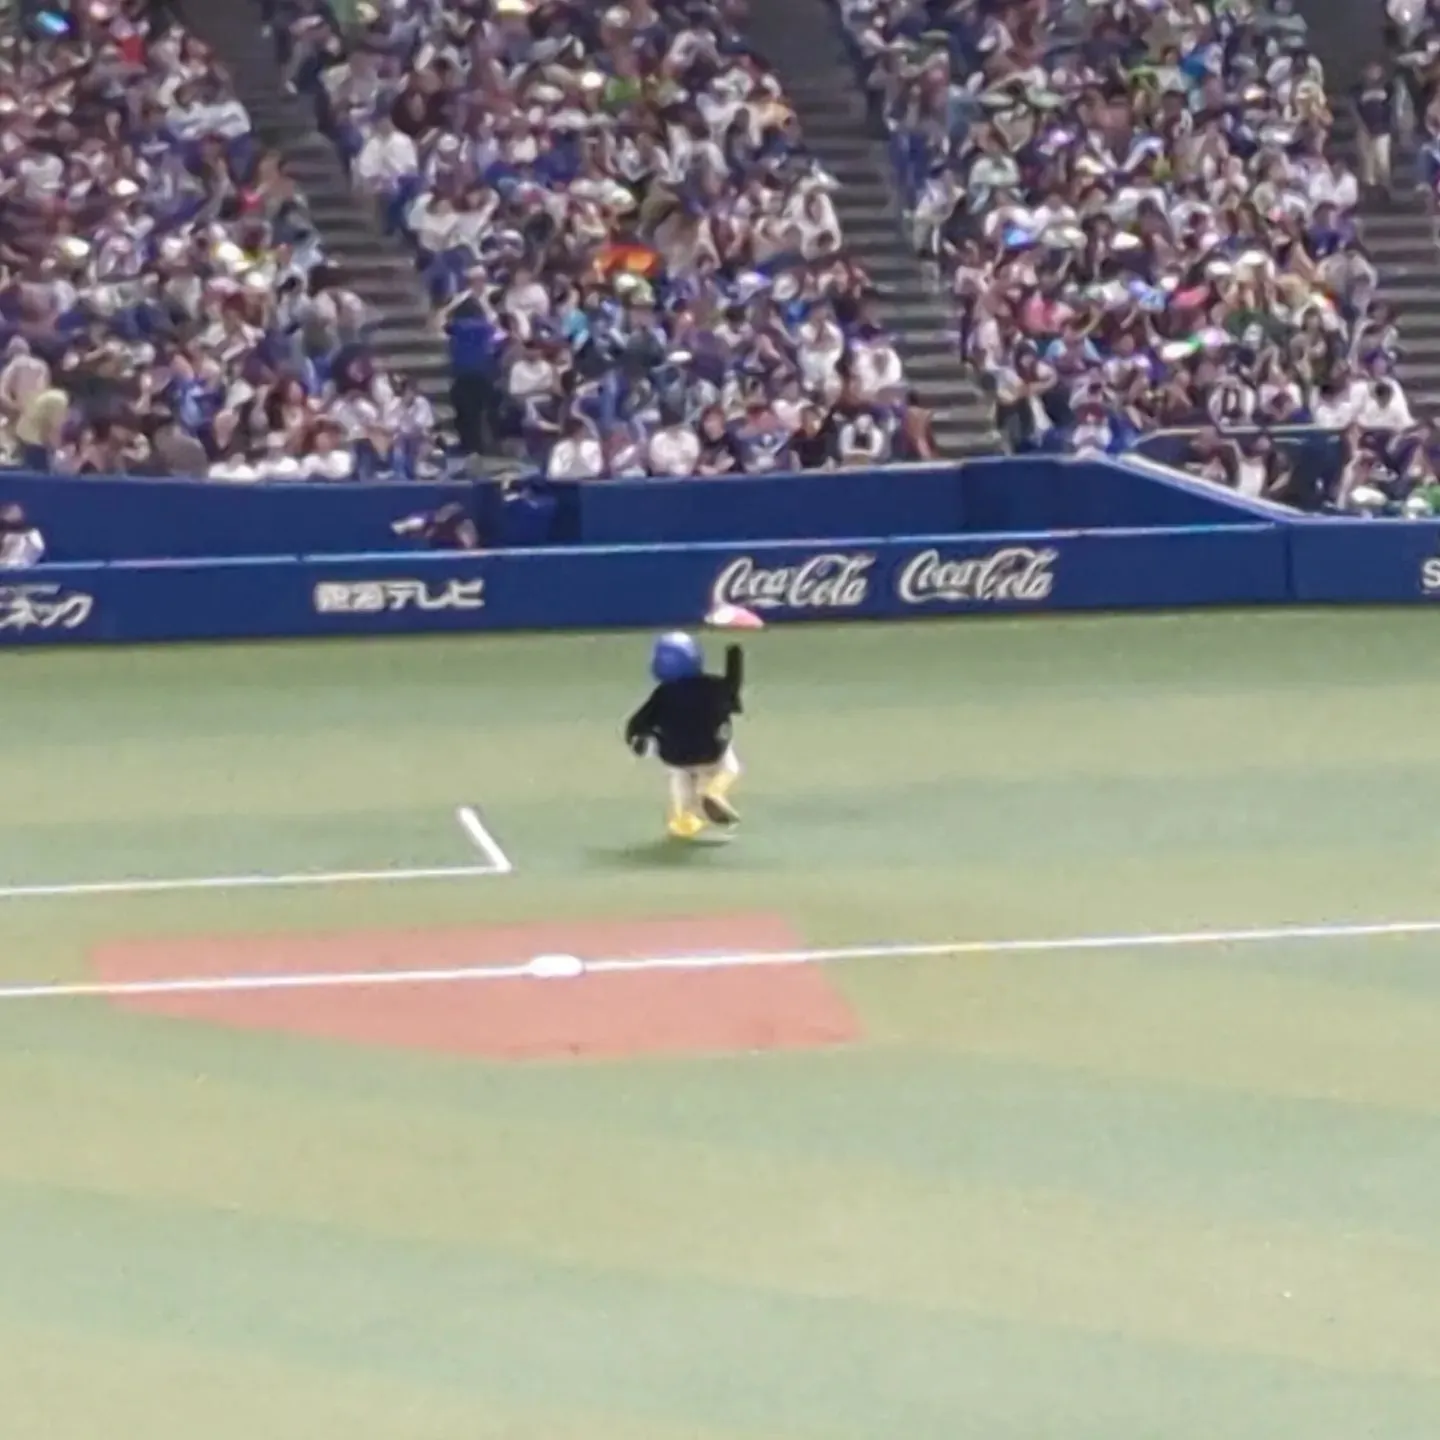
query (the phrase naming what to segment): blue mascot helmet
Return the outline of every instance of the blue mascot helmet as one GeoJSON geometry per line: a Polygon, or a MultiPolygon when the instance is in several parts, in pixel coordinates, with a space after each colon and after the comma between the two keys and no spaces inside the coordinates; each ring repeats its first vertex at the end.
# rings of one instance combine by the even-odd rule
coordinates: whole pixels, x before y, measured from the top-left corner
{"type": "Polygon", "coordinates": [[[700,645],[691,635],[681,632],[672,632],[660,637],[655,643],[651,660],[651,674],[657,682],[666,683],[693,677],[703,671],[703,655],[700,645]]]}

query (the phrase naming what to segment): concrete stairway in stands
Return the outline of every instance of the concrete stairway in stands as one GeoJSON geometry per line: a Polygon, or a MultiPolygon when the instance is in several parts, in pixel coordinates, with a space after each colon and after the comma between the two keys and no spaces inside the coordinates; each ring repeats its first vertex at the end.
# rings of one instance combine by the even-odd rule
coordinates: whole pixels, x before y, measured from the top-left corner
{"type": "MultiPolygon", "coordinates": [[[[1402,348],[1399,376],[1415,415],[1440,421],[1440,251],[1422,191],[1416,188],[1415,151],[1400,145],[1394,157],[1394,185],[1391,197],[1365,197],[1359,210],[1363,241],[1380,274],[1379,297],[1397,316],[1402,348]]],[[[1383,7],[1377,0],[1303,0],[1300,8],[1309,23],[1311,46],[1326,69],[1327,90],[1335,120],[1330,150],[1359,169],[1354,120],[1348,98],[1366,63],[1384,58],[1383,7]]]]}
{"type": "MultiPolygon", "coordinates": [[[[1394,189],[1389,201],[1366,199],[1359,208],[1363,242],[1379,273],[1378,298],[1392,309],[1397,318],[1401,347],[1398,375],[1415,415],[1440,421],[1440,247],[1436,243],[1435,224],[1425,207],[1424,195],[1413,183],[1414,152],[1397,153],[1394,189]]],[[[1337,132],[1333,149],[1355,163],[1353,129],[1348,122],[1337,132]]]]}
{"type": "Polygon", "coordinates": [[[385,232],[372,201],[355,192],[331,142],[318,131],[312,102],[285,92],[273,44],[254,0],[179,0],[179,14],[185,26],[211,46],[228,71],[262,142],[279,151],[306,199],[329,260],[378,317],[372,344],[376,354],[393,374],[410,377],[431,402],[442,427],[448,428],[453,417],[449,394],[449,360],[446,339],[433,327],[430,308],[410,253],[401,241],[385,232]]]}
{"type": "Polygon", "coordinates": [[[958,354],[955,311],[948,298],[929,289],[905,232],[885,143],[869,113],[864,92],[833,15],[823,0],[761,0],[753,5],[747,27],[749,42],[775,69],[798,116],[807,145],[841,185],[833,198],[847,249],[869,273],[877,288],[880,314],[895,336],[909,380],[934,415],[937,444],[946,456],[992,452],[1001,448],[993,427],[993,407],[964,369],[958,354]]]}

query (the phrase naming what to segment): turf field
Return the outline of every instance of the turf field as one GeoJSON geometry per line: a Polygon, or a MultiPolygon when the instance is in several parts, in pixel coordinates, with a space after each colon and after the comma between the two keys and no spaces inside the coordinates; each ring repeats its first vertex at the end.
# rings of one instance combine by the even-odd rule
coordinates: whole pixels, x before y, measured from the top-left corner
{"type": "Polygon", "coordinates": [[[743,835],[724,848],[660,843],[660,776],[619,744],[618,723],[642,693],[647,637],[603,636],[13,654],[0,658],[0,1424],[5,1440],[340,1440],[1001,1440],[1432,1439],[1440,1430],[1440,650],[1430,613],[1283,613],[775,629],[752,642],[743,835]],[[529,961],[556,949],[595,963],[583,978],[536,979],[529,961]],[[503,1058],[516,1035],[541,1059],[503,1058]]]}

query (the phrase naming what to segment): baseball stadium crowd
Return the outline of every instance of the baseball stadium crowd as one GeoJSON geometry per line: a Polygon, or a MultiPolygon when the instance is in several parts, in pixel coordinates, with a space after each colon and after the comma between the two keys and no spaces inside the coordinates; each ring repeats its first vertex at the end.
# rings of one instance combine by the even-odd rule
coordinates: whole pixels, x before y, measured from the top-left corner
{"type": "Polygon", "coordinates": [[[807,152],[775,75],[742,42],[740,0],[631,0],[606,7],[577,0],[404,0],[364,9],[361,30],[344,36],[323,0],[279,0],[274,16],[289,82],[318,96],[324,120],[360,186],[372,192],[413,247],[427,287],[453,338],[457,418],[467,448],[505,449],[542,466],[552,478],[748,473],[921,458],[924,428],[902,424],[908,393],[896,347],[875,318],[866,276],[845,254],[828,177],[807,152]]]}
{"type": "MultiPolygon", "coordinates": [[[[1428,421],[1413,414],[1399,385],[1387,375],[1349,405],[1322,405],[1311,418],[1324,430],[1339,433],[1333,444],[1318,443],[1315,434],[1234,436],[1213,428],[1196,435],[1177,458],[1217,482],[1281,498],[1304,509],[1429,517],[1440,513],[1440,436],[1428,421]]],[[[1386,33],[1389,53],[1384,61],[1368,65],[1346,100],[1354,118],[1360,185],[1387,194],[1394,178],[1404,185],[1410,177],[1395,153],[1401,142],[1415,141],[1419,160],[1416,176],[1433,211],[1440,180],[1440,4],[1435,0],[1390,0],[1386,33]]]]}
{"type": "Polygon", "coordinates": [[[248,117],[207,47],[133,0],[92,0],[0,53],[0,439],[8,458],[35,469],[85,474],[202,475],[234,480],[414,473],[425,465],[430,423],[424,402],[391,383],[366,350],[364,309],[328,266],[303,200],[278,159],[257,143],[248,117]]]}
{"type": "Polygon", "coordinates": [[[1390,316],[1374,299],[1377,276],[1353,220],[1363,180],[1326,149],[1331,120],[1320,69],[1292,0],[1127,0],[1054,6],[1043,0],[838,0],[874,103],[883,116],[906,194],[916,250],[955,297],[964,357],[995,394],[998,426],[1011,449],[1118,449],[1156,428],[1314,423],[1335,428],[1406,412],[1406,398],[1393,373],[1399,339],[1390,316]]]}

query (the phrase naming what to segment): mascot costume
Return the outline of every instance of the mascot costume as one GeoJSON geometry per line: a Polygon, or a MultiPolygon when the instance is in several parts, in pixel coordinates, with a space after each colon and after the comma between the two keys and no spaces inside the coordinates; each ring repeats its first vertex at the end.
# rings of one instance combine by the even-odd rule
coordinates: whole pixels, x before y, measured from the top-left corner
{"type": "Polygon", "coordinates": [[[672,837],[694,840],[709,823],[730,832],[740,819],[728,797],[742,769],[731,745],[733,717],[742,712],[743,653],[738,643],[727,646],[723,676],[706,673],[701,645],[690,635],[677,632],[660,637],[653,649],[650,671],[657,685],[642,706],[629,719],[625,732],[627,744],[640,757],[654,752],[668,771],[669,799],[667,827],[672,837]]]}

